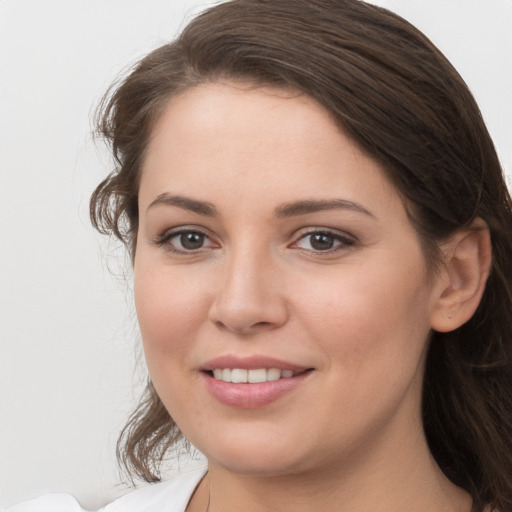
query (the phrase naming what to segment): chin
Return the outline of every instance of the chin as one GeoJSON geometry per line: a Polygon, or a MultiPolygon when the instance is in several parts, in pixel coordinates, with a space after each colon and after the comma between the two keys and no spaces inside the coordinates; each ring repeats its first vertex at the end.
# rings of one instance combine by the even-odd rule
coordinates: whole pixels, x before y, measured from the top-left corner
{"type": "Polygon", "coordinates": [[[211,459],[207,457],[210,466],[217,465],[222,467],[231,473],[235,474],[259,477],[273,477],[289,475],[296,473],[302,473],[307,471],[306,467],[296,461],[281,460],[275,460],[275,454],[264,454],[255,459],[250,460],[248,454],[241,454],[231,457],[224,453],[221,459],[211,459]]]}
{"type": "Polygon", "coordinates": [[[289,474],[304,471],[310,464],[313,458],[305,453],[298,452],[296,443],[285,442],[282,435],[275,439],[269,439],[265,436],[258,435],[253,432],[244,435],[230,436],[222,440],[218,439],[213,447],[203,446],[199,444],[198,448],[206,457],[210,465],[217,465],[233,473],[259,476],[273,476],[289,474]]]}

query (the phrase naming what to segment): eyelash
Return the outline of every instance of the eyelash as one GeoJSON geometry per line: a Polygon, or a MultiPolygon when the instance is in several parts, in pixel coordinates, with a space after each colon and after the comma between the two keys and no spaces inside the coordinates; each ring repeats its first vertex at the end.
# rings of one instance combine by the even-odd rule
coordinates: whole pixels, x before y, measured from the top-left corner
{"type": "MultiPolygon", "coordinates": [[[[321,228],[308,231],[302,234],[291,244],[287,247],[295,248],[304,252],[318,254],[331,254],[340,251],[346,250],[355,245],[356,239],[349,235],[325,228],[321,228]],[[332,244],[340,243],[324,250],[311,248],[313,249],[302,248],[298,246],[300,242],[310,237],[310,246],[312,236],[326,237],[332,244]]],[[[176,230],[168,231],[156,238],[155,244],[163,248],[167,251],[177,254],[195,254],[206,248],[211,247],[202,245],[196,249],[176,248],[171,242],[174,238],[181,237],[185,235],[196,235],[200,237],[202,242],[209,240],[214,248],[216,245],[207,234],[200,230],[191,228],[181,228],[176,230]]]]}
{"type": "Polygon", "coordinates": [[[166,232],[156,238],[155,242],[156,245],[162,247],[166,251],[178,254],[195,254],[205,247],[203,246],[196,249],[180,249],[173,246],[171,242],[172,239],[186,235],[197,235],[204,240],[211,240],[209,236],[202,231],[197,229],[189,228],[182,228],[166,232]]]}
{"type": "Polygon", "coordinates": [[[357,239],[347,234],[325,228],[320,228],[308,231],[300,235],[296,241],[292,243],[291,247],[295,247],[300,250],[310,253],[319,254],[330,254],[346,250],[355,245],[357,239]],[[320,236],[325,237],[333,243],[339,242],[339,244],[324,250],[316,249],[307,249],[298,247],[299,242],[305,240],[309,237],[311,246],[311,236],[320,236]]]}

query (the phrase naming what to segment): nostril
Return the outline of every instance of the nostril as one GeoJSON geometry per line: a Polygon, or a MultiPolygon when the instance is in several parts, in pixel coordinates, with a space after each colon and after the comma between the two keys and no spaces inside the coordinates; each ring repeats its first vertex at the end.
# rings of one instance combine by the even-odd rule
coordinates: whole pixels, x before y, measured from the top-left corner
{"type": "Polygon", "coordinates": [[[271,322],[258,322],[254,324],[254,327],[266,327],[271,325],[271,322]]]}
{"type": "Polygon", "coordinates": [[[215,323],[216,327],[222,330],[225,330],[242,334],[250,334],[254,332],[271,328],[274,324],[270,322],[265,321],[252,323],[249,322],[245,323],[232,321],[230,322],[224,322],[220,320],[216,320],[215,323]]]}

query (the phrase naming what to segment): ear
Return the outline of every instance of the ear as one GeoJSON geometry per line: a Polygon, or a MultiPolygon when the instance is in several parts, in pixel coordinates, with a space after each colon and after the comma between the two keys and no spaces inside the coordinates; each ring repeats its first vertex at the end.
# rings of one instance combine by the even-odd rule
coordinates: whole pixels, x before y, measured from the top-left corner
{"type": "Polygon", "coordinates": [[[487,225],[482,219],[475,219],[470,226],[456,231],[441,247],[444,256],[444,260],[439,269],[436,283],[435,302],[431,318],[431,327],[435,330],[441,332],[449,332],[455,330],[469,320],[477,309],[484,291],[490,269],[492,254],[492,249],[489,230],[487,225]]]}

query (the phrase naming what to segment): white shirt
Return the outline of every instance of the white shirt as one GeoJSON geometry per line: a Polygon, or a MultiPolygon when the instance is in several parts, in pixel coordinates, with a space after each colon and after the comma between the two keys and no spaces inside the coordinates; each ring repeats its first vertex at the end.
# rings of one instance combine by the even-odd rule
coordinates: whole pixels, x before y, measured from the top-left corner
{"type": "MultiPolygon", "coordinates": [[[[96,512],[185,512],[186,507],[196,487],[206,472],[206,468],[199,468],[183,474],[171,480],[146,486],[131,492],[119,498],[113,502],[101,508],[96,512]]],[[[3,508],[1,512],[87,512],[72,496],[64,494],[48,494],[34,500],[24,502],[7,509],[3,508]]]]}

